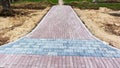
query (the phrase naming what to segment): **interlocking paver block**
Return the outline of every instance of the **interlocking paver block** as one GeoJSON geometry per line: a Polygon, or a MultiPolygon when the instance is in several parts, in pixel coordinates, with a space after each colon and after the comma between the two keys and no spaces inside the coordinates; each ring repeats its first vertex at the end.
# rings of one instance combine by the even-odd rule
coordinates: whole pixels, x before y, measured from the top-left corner
{"type": "Polygon", "coordinates": [[[0,47],[0,53],[13,54],[33,54],[37,55],[35,54],[42,55],[57,55],[61,56],[59,55],[64,56],[64,55],[67,56],[90,56],[105,57],[120,57],[120,51],[116,49],[109,47],[109,45],[104,44],[100,41],[92,40],[75,40],[77,41],[73,40],[74,41],[67,39],[69,40],[65,39],[55,39],[57,40],[53,39],[55,40],[51,39],[52,40],[48,39],[50,40],[46,39],[31,39],[32,41],[36,41],[38,42],[33,42],[27,43],[30,41],[30,38],[22,38],[24,39],[20,39],[18,44],[18,42],[14,42],[16,43],[12,44],[13,43],[0,47]],[[24,42],[23,40],[29,40],[28,42],[24,42]],[[113,56],[116,55],[118,56],[113,56]],[[58,42],[60,43],[57,43],[58,42]]]}

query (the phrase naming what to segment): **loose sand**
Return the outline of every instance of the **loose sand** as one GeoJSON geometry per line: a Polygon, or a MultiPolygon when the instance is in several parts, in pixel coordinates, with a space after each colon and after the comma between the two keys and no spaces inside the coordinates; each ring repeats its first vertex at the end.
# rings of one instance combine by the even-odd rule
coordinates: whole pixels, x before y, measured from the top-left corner
{"type": "Polygon", "coordinates": [[[20,10],[19,8],[20,11],[27,12],[27,15],[17,15],[13,17],[2,17],[1,15],[0,20],[0,43],[1,45],[6,43],[11,42],[18,39],[19,38],[24,36],[32,31],[42,18],[50,8],[49,7],[43,10],[34,10],[22,9],[20,10]]]}
{"type": "Polygon", "coordinates": [[[94,35],[98,38],[106,42],[112,46],[119,48],[120,48],[120,16],[113,16],[108,13],[112,12],[114,11],[106,8],[101,8],[98,10],[90,10],[86,9],[88,10],[84,10],[76,8],[74,9],[77,13],[79,17],[80,15],[80,17],[86,26],[92,33],[94,35]]]}

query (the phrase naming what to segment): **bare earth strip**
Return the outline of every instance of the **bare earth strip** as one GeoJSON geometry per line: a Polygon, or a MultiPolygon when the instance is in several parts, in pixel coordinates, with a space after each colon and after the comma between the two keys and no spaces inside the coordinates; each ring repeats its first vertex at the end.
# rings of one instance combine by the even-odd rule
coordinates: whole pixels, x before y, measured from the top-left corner
{"type": "Polygon", "coordinates": [[[84,23],[93,34],[100,39],[104,41],[109,42],[107,43],[115,47],[120,48],[120,36],[119,34],[120,30],[119,26],[120,28],[120,17],[112,16],[107,13],[112,11],[114,11],[106,8],[101,8],[98,10],[87,10],[89,9],[85,10],[81,10],[76,8],[74,10],[77,12],[80,17],[83,22],[84,20],[84,23]]]}
{"type": "Polygon", "coordinates": [[[34,29],[32,28],[36,28],[35,27],[46,13],[50,8],[49,7],[43,10],[31,10],[27,9],[29,10],[25,9],[24,9],[20,11],[24,11],[29,14],[25,15],[17,15],[14,17],[0,17],[0,44],[5,44],[3,43],[10,42],[16,40],[21,37],[22,37],[27,34],[32,30],[34,29]]]}

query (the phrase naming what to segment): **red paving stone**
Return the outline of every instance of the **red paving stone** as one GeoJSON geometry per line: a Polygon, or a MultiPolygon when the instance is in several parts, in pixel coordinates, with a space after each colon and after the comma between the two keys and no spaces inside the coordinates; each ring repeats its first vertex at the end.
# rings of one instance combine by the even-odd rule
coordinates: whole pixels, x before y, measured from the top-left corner
{"type": "Polygon", "coordinates": [[[37,38],[52,39],[86,39],[84,40],[89,39],[94,39],[94,38],[85,27],[81,22],[82,22],[78,17],[74,11],[70,6],[55,6],[50,9],[50,10],[43,19],[38,26],[32,31],[33,32],[29,34],[28,37],[33,38],[37,38]]]}
{"type": "Polygon", "coordinates": [[[120,66],[120,58],[113,58],[97,57],[88,57],[72,56],[48,56],[32,55],[11,55],[1,54],[0,57],[1,57],[0,62],[0,67],[7,68],[7,67],[12,68],[119,68],[120,66]],[[5,57],[2,57],[3,56],[5,57]]]}

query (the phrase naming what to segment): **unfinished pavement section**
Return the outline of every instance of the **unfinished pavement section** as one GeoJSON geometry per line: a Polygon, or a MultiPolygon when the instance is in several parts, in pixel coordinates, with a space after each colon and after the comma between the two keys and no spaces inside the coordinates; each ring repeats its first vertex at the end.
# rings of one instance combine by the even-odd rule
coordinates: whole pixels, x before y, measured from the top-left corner
{"type": "Polygon", "coordinates": [[[120,52],[118,49],[114,48],[111,47],[98,40],[93,36],[90,33],[78,17],[70,6],[54,6],[43,19],[40,23],[36,28],[35,30],[34,30],[28,35],[27,36],[20,39],[15,42],[5,45],[0,47],[0,67],[8,68],[119,68],[120,66],[120,52]]]}

